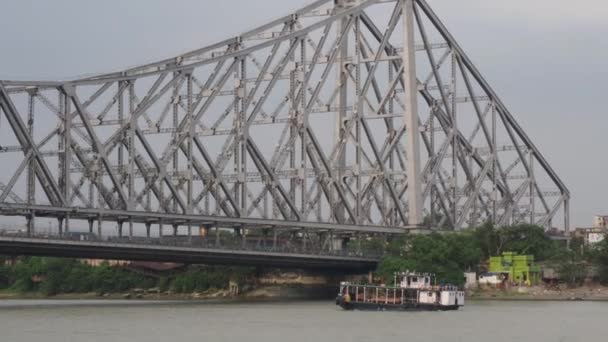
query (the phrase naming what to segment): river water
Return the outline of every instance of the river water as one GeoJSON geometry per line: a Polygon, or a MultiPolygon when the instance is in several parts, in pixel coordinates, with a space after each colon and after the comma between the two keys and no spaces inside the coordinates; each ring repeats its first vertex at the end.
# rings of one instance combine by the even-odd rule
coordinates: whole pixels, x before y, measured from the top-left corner
{"type": "Polygon", "coordinates": [[[463,310],[456,312],[425,312],[409,313],[387,312],[343,312],[329,302],[241,303],[212,304],[208,303],[109,301],[0,301],[0,342],[40,341],[49,342],[94,341],[128,342],[197,341],[281,342],[318,341],[344,342],[349,341],[465,341],[469,342],[528,341],[542,342],[571,341],[606,341],[608,334],[608,302],[545,302],[495,301],[469,302],[463,310]]]}

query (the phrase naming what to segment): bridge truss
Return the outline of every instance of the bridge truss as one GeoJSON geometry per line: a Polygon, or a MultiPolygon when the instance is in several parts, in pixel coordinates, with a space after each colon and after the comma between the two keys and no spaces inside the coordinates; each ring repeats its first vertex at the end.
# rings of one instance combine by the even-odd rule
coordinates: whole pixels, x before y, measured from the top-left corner
{"type": "Polygon", "coordinates": [[[569,225],[569,191],[425,0],[322,0],[239,36],[176,57],[114,73],[65,81],[0,81],[0,157],[3,172],[0,176],[0,210],[3,215],[27,217],[31,231],[36,217],[54,217],[68,230],[70,219],[101,223],[105,221],[138,224],[180,227],[233,228],[242,234],[258,229],[279,229],[287,234],[399,233],[419,227],[460,229],[490,221],[500,225],[528,222],[551,228],[557,215],[563,215],[566,229],[569,225]]]}

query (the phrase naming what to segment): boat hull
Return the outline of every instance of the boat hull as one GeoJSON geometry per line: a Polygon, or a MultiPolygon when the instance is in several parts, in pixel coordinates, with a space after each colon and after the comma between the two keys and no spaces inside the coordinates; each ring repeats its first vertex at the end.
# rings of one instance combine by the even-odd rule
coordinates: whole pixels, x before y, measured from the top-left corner
{"type": "Polygon", "coordinates": [[[397,311],[404,312],[427,311],[454,311],[459,310],[460,306],[458,305],[448,305],[450,306],[435,304],[426,304],[422,303],[412,304],[390,304],[376,303],[354,302],[347,302],[341,297],[336,298],[336,305],[347,311],[397,311]]]}

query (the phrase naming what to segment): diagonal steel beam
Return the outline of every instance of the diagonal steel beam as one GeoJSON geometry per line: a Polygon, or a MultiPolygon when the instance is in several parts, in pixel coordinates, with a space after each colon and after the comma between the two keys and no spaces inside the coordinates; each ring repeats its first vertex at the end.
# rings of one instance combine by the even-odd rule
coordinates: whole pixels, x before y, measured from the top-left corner
{"type": "Polygon", "coordinates": [[[50,202],[54,205],[65,205],[65,200],[50,170],[46,164],[32,137],[28,134],[24,123],[2,83],[0,81],[0,106],[5,114],[13,131],[23,150],[25,156],[31,150],[37,166],[34,171],[44,190],[50,202]]]}

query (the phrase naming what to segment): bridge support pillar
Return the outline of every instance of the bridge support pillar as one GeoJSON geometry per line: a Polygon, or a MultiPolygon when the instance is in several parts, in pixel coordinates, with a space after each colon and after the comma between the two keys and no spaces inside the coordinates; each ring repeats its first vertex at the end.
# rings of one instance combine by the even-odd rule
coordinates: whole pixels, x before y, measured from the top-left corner
{"type": "Polygon", "coordinates": [[[246,230],[242,228],[241,231],[241,238],[242,248],[245,249],[247,244],[247,235],[246,230]]]}
{"type": "Polygon", "coordinates": [[[102,228],[103,220],[101,215],[99,215],[97,221],[98,225],[97,226],[97,234],[99,239],[102,239],[102,228]]]}
{"type": "Polygon", "coordinates": [[[89,229],[89,233],[92,234],[93,234],[94,226],[94,221],[93,219],[89,219],[88,221],[89,229]]]}
{"type": "Polygon", "coordinates": [[[64,217],[65,223],[65,233],[69,233],[70,231],[70,219],[69,215],[66,214],[65,219],[64,217]]]}
{"type": "Polygon", "coordinates": [[[132,220],[129,220],[129,239],[132,239],[133,237],[133,224],[132,220]]]}
{"type": "Polygon", "coordinates": [[[215,229],[215,244],[216,246],[220,246],[220,232],[219,227],[216,226],[215,229]]]}
{"type": "Polygon", "coordinates": [[[28,237],[32,235],[34,233],[35,227],[35,212],[32,212],[31,214],[27,216],[27,235],[28,237]]]}
{"type": "Polygon", "coordinates": [[[176,224],[177,225],[173,225],[173,235],[174,237],[178,236],[178,229],[180,227],[176,224]]]}
{"type": "Polygon", "coordinates": [[[149,240],[151,233],[151,223],[147,222],[145,223],[146,229],[146,236],[149,240]]]}
{"type": "Polygon", "coordinates": [[[119,221],[117,222],[118,228],[118,234],[119,238],[122,238],[123,234],[123,221],[119,221]]]}
{"type": "Polygon", "coordinates": [[[63,235],[63,223],[64,219],[60,217],[60,218],[56,219],[58,220],[58,233],[60,237],[63,235]]]}

